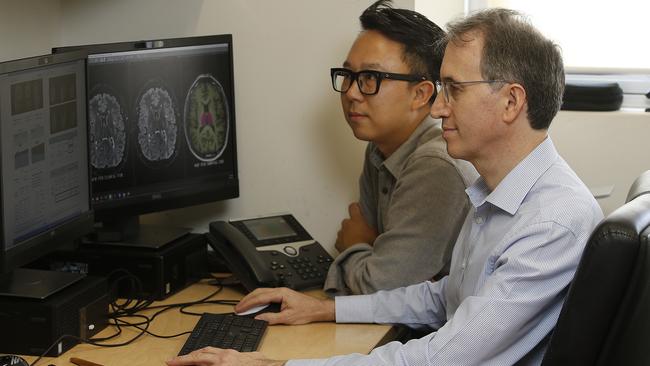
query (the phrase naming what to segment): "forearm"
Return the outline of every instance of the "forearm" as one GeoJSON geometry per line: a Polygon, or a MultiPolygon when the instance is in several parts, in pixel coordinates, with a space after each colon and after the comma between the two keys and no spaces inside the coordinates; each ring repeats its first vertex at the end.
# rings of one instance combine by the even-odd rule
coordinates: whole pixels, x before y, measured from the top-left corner
{"type": "Polygon", "coordinates": [[[326,299],[321,301],[323,301],[323,305],[319,313],[315,315],[316,321],[320,321],[324,322],[329,321],[336,321],[336,309],[335,300],[326,299]]]}
{"type": "Polygon", "coordinates": [[[343,296],[336,297],[335,310],[336,322],[341,323],[375,323],[390,324],[399,323],[412,326],[420,326],[425,325],[432,328],[437,328],[446,322],[446,305],[444,297],[446,278],[434,283],[427,282],[388,291],[380,291],[370,295],[343,296]]]}
{"type": "Polygon", "coordinates": [[[261,362],[259,366],[284,366],[286,365],[288,361],[286,360],[266,360],[262,361],[259,362],[261,362]]]}

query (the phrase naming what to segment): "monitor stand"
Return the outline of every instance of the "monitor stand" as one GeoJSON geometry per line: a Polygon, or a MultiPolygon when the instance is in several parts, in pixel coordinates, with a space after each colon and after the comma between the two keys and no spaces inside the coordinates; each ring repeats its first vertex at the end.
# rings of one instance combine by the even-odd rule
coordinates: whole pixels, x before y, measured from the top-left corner
{"type": "Polygon", "coordinates": [[[84,278],[86,274],[21,268],[18,268],[9,273],[0,274],[0,296],[16,297],[21,298],[44,299],[53,294],[71,285],[84,278]]]}
{"type": "Polygon", "coordinates": [[[109,221],[102,221],[102,227],[96,228],[95,233],[83,241],[87,243],[112,245],[134,247],[154,249],[158,249],[190,233],[190,229],[177,227],[148,225],[141,225],[137,216],[135,217],[131,216],[109,221]]]}

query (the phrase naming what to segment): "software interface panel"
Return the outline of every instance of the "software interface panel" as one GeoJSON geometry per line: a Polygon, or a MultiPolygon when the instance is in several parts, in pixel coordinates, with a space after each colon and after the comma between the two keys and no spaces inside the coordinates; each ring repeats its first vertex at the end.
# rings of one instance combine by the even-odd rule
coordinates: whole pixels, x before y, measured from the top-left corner
{"type": "Polygon", "coordinates": [[[5,250],[9,250],[20,242],[74,218],[90,209],[88,201],[89,189],[87,182],[88,168],[88,159],[85,146],[86,138],[84,79],[85,61],[79,61],[8,74],[0,75],[0,111],[2,124],[0,133],[2,149],[2,179],[3,215],[5,250]]]}
{"type": "Polygon", "coordinates": [[[205,183],[234,179],[234,150],[229,136],[232,123],[231,99],[232,93],[231,65],[228,44],[205,45],[97,54],[89,56],[89,80],[88,115],[94,203],[117,202],[124,198],[133,199],[142,196],[143,200],[150,200],[158,192],[170,192],[182,186],[186,190],[205,183]]]}

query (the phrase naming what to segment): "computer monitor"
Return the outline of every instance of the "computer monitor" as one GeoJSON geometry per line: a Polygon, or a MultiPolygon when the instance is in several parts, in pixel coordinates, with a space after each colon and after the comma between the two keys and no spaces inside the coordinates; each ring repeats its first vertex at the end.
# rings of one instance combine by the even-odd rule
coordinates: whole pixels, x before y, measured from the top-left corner
{"type": "Polygon", "coordinates": [[[228,35],[207,36],[100,44],[54,48],[55,53],[77,50],[88,52],[88,116],[93,205],[96,220],[103,224],[97,233],[97,241],[122,241],[134,245],[159,247],[187,233],[188,229],[167,227],[147,228],[139,225],[138,215],[238,197],[239,193],[235,137],[235,113],[232,37],[228,35]]]}
{"type": "Polygon", "coordinates": [[[93,227],[90,193],[88,143],[86,119],[86,54],[81,52],[59,55],[49,55],[0,63],[0,161],[1,167],[0,188],[0,234],[2,241],[0,248],[0,295],[21,296],[43,298],[83,277],[78,274],[29,270],[20,267],[89,233],[93,227]]]}

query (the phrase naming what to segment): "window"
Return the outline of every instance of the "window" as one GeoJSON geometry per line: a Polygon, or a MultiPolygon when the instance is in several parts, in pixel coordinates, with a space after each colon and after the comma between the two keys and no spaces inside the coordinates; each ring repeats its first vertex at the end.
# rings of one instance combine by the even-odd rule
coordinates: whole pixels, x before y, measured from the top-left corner
{"type": "Polygon", "coordinates": [[[517,10],[528,16],[532,23],[544,34],[561,46],[568,81],[617,81],[625,93],[623,108],[650,108],[650,100],[644,95],[650,91],[650,42],[647,37],[646,28],[650,12],[650,3],[636,0],[549,0],[545,1],[533,0],[465,0],[467,12],[489,7],[503,7],[517,10]]]}

